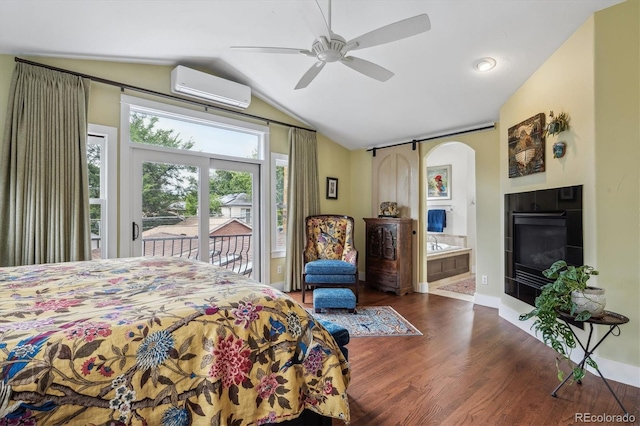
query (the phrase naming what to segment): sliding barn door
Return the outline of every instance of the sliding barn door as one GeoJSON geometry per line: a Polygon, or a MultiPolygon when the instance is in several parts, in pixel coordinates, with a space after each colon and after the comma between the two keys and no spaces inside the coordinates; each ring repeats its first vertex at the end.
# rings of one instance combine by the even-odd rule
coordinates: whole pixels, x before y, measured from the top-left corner
{"type": "Polygon", "coordinates": [[[412,218],[412,283],[414,290],[417,290],[418,268],[418,249],[419,245],[418,236],[419,202],[419,150],[413,150],[410,144],[395,147],[377,150],[372,162],[372,217],[378,217],[380,202],[393,201],[397,202],[400,216],[412,218]]]}

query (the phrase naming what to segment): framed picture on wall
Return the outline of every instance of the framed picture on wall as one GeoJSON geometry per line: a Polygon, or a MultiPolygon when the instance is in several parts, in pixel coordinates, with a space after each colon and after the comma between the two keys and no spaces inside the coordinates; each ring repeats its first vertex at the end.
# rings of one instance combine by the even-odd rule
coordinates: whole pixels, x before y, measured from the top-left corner
{"type": "Polygon", "coordinates": [[[337,178],[327,177],[326,184],[326,198],[329,199],[337,199],[338,197],[338,180],[337,178]]]}
{"type": "Polygon", "coordinates": [[[514,178],[531,174],[545,171],[545,113],[540,113],[508,129],[508,162],[509,178],[514,178]]]}
{"type": "Polygon", "coordinates": [[[437,166],[427,167],[427,200],[447,200],[451,199],[451,165],[443,165],[441,166],[437,166]]]}

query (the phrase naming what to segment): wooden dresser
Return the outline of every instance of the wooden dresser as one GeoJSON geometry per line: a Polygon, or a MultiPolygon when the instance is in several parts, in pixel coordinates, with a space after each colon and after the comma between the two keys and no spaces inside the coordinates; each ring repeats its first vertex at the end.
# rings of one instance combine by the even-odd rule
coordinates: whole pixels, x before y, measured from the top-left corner
{"type": "Polygon", "coordinates": [[[398,296],[413,292],[412,279],[412,218],[364,218],[366,225],[366,282],[368,287],[384,291],[395,292],[398,296]]]}

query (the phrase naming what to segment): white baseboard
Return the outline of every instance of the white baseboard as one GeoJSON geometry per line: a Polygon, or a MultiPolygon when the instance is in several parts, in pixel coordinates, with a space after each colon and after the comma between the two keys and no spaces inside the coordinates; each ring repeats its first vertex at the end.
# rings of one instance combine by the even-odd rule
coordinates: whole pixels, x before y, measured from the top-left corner
{"type": "Polygon", "coordinates": [[[484,306],[497,309],[500,307],[501,301],[499,297],[490,296],[486,295],[476,292],[474,295],[474,303],[478,305],[484,306]]]}
{"type": "Polygon", "coordinates": [[[274,282],[270,283],[270,287],[271,286],[276,289],[280,291],[284,291],[284,287],[285,283],[284,281],[280,282],[274,282]]]}
{"type": "MultiPolygon", "coordinates": [[[[592,357],[598,366],[605,378],[632,386],[640,388],[640,366],[636,366],[604,358],[594,354],[592,357]]],[[[533,323],[533,319],[526,321],[519,321],[519,313],[508,307],[501,304],[499,307],[499,316],[541,341],[540,337],[536,336],[535,332],[530,328],[533,323]]],[[[578,350],[574,350],[571,355],[571,359],[575,362],[580,362],[584,353],[579,347],[578,350]]],[[[589,371],[597,375],[597,372],[588,367],[589,371]]]]}

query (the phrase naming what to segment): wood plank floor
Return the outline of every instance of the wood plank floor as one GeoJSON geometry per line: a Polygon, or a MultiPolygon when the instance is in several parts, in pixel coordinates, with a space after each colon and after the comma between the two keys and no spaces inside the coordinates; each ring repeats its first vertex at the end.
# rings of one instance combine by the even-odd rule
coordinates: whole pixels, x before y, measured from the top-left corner
{"type": "MultiPolygon", "coordinates": [[[[352,426],[406,426],[474,424],[481,425],[568,425],[586,423],[576,420],[576,413],[623,415],[622,411],[599,376],[588,373],[582,384],[565,385],[554,399],[550,394],[557,385],[554,351],[520,329],[498,316],[497,310],[475,305],[470,302],[441,296],[418,293],[402,296],[366,289],[361,291],[359,305],[390,305],[420,330],[424,336],[352,338],[348,346],[352,377],[349,392],[352,426]]],[[[635,425],[640,417],[640,388],[608,381],[624,405],[635,418],[635,425]]],[[[300,301],[300,292],[292,292],[291,296],[300,301]]],[[[342,422],[334,419],[333,426],[342,426],[342,422]]],[[[605,343],[614,344],[615,337],[605,343]]],[[[611,422],[591,424],[622,424],[611,422]]]]}

